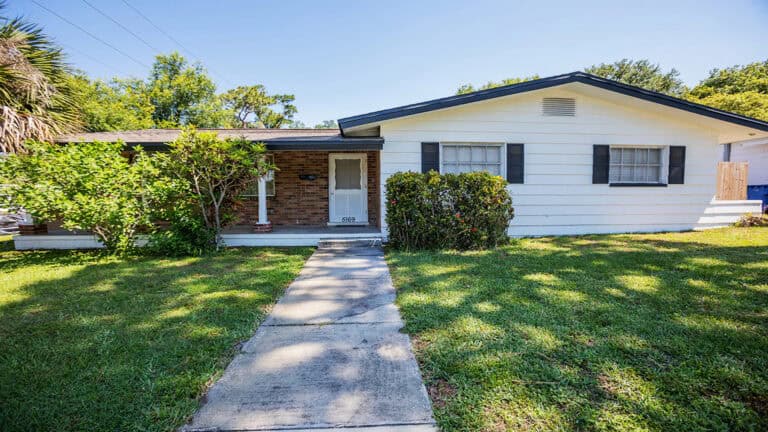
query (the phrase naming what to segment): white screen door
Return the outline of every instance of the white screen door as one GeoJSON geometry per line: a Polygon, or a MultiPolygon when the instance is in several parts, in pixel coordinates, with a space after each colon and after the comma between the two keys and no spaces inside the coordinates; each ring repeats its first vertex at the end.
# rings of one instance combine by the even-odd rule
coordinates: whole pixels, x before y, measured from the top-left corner
{"type": "Polygon", "coordinates": [[[365,154],[350,153],[346,154],[329,154],[329,194],[330,224],[367,224],[368,220],[367,211],[367,162],[365,154]]]}

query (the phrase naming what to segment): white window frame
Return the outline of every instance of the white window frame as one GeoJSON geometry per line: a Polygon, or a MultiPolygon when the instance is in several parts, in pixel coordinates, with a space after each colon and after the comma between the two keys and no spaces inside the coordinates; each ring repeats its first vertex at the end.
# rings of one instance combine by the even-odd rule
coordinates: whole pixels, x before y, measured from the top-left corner
{"type": "MultiPolygon", "coordinates": [[[[267,192],[266,197],[274,197],[276,194],[276,188],[274,170],[269,170],[266,176],[267,183],[266,187],[267,192]]],[[[244,191],[240,196],[244,198],[256,198],[259,196],[258,191],[258,179],[254,181],[254,182],[250,190],[244,191]]],[[[274,154],[266,154],[265,156],[267,157],[269,162],[274,165],[274,154]]]]}
{"type": "Polygon", "coordinates": [[[457,141],[447,141],[445,142],[439,142],[439,149],[440,173],[446,173],[444,166],[445,162],[443,151],[444,146],[492,146],[499,147],[499,152],[500,162],[499,169],[500,171],[498,175],[506,179],[507,158],[506,155],[506,143],[502,142],[491,142],[457,141]]]}
{"type": "Polygon", "coordinates": [[[669,146],[647,145],[610,145],[609,148],[609,173],[608,171],[609,184],[616,185],[667,185],[668,181],[669,161],[669,146]],[[627,181],[615,182],[611,181],[611,171],[613,168],[614,164],[610,157],[611,150],[620,148],[625,149],[648,149],[661,150],[660,155],[660,176],[658,181],[645,181],[641,182],[627,181]]]}

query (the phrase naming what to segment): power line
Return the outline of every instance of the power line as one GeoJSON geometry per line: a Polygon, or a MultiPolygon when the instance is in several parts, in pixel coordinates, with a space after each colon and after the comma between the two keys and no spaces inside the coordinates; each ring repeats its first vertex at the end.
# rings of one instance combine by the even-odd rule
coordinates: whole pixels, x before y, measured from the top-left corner
{"type": "Polygon", "coordinates": [[[195,58],[200,57],[196,55],[190,50],[157,25],[150,19],[139,10],[133,6],[125,0],[122,0],[122,2],[140,16],[157,30],[180,47],[189,55],[195,58]]]}
{"type": "Polygon", "coordinates": [[[127,27],[122,24],[86,0],[81,1],[97,12],[117,25],[124,30],[130,34],[149,48],[155,52],[159,54],[160,50],[149,44],[146,40],[142,38],[127,27]]]}
{"type": "MultiPolygon", "coordinates": [[[[122,0],[123,3],[146,21],[159,32],[165,36],[181,48],[185,52],[190,56],[195,59],[199,61],[200,57],[193,52],[184,45],[169,34],[156,24],[148,17],[144,14],[138,9],[132,5],[126,0],[122,0]]],[[[208,67],[211,72],[219,77],[224,81],[232,87],[233,83],[223,75],[208,67]]]]}
{"type": "Polygon", "coordinates": [[[92,38],[138,64],[144,67],[149,68],[149,66],[133,57],[111,44],[98,37],[80,26],[60,15],[52,10],[41,4],[35,0],[31,0],[31,2],[55,16],[65,22],[78,29],[92,38]]]}

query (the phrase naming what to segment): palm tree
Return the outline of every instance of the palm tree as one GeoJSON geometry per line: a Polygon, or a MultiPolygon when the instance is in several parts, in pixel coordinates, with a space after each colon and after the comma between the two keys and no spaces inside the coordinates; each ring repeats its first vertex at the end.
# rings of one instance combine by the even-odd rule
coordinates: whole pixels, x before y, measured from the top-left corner
{"type": "Polygon", "coordinates": [[[75,104],[72,89],[66,84],[70,69],[64,60],[64,55],[60,49],[52,43],[37,25],[25,22],[20,18],[9,19],[2,16],[2,11],[6,6],[5,1],[0,1],[0,21],[5,21],[0,27],[0,152],[24,152],[24,142],[29,139],[48,141],[60,134],[76,130],[79,125],[79,113],[75,104]]]}

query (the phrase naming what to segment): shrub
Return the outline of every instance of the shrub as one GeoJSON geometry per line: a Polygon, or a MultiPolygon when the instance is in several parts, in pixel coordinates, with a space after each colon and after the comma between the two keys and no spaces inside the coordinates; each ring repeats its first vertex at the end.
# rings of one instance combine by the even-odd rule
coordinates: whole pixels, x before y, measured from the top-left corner
{"type": "Polygon", "coordinates": [[[41,220],[60,220],[66,229],[91,230],[111,253],[124,254],[134,249],[137,233],[153,229],[152,213],[166,204],[163,197],[168,197],[169,180],[154,165],[152,158],[138,148],[132,162],[122,155],[123,143],[111,143],[97,142],[90,143],[56,144],[29,142],[27,154],[9,155],[0,165],[0,184],[4,185],[2,193],[9,201],[5,204],[14,209],[23,209],[41,220]]]}
{"type": "Polygon", "coordinates": [[[250,185],[259,178],[275,168],[264,156],[267,148],[261,143],[254,143],[244,138],[230,138],[220,139],[215,132],[199,132],[192,128],[186,128],[174,142],[169,143],[169,152],[156,156],[168,174],[189,185],[189,189],[205,225],[215,233],[215,243],[217,248],[222,245],[221,234],[222,228],[234,220],[234,210],[238,196],[250,185]]]}
{"type": "Polygon", "coordinates": [[[506,230],[514,214],[511,197],[506,189],[506,181],[500,177],[481,172],[474,173],[441,175],[433,171],[426,174],[410,172],[400,172],[389,177],[386,183],[386,221],[388,226],[390,246],[401,249],[476,249],[492,247],[508,241],[506,230]]]}
{"type": "Polygon", "coordinates": [[[216,242],[216,234],[211,228],[207,227],[201,217],[191,208],[186,209],[178,208],[169,214],[168,220],[169,224],[168,228],[156,230],[150,234],[146,252],[151,255],[170,256],[176,257],[185,256],[200,256],[215,250],[216,242]]]}
{"type": "Polygon", "coordinates": [[[755,216],[751,213],[747,213],[740,218],[734,225],[737,227],[759,227],[768,226],[768,215],[763,214],[755,216]]]}

